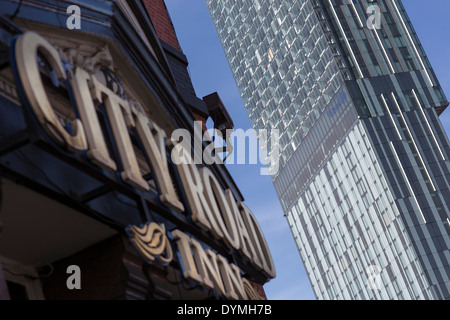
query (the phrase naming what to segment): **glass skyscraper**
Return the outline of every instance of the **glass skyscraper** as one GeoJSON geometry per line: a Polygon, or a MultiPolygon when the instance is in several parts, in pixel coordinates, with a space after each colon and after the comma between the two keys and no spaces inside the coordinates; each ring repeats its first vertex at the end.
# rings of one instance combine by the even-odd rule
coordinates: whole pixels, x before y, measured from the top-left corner
{"type": "Polygon", "coordinates": [[[280,155],[270,163],[273,181],[311,283],[318,299],[450,299],[450,143],[439,119],[448,103],[404,8],[400,0],[208,0],[206,2],[254,129],[280,129],[280,155]]]}

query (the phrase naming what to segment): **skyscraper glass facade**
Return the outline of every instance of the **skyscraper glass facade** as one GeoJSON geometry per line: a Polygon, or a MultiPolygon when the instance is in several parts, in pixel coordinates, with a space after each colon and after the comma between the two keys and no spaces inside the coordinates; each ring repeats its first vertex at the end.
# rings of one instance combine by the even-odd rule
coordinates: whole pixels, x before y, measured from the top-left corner
{"type": "Polygon", "coordinates": [[[254,129],[280,129],[280,155],[271,166],[280,169],[270,173],[317,298],[324,299],[450,299],[450,176],[448,164],[450,157],[450,143],[438,117],[449,105],[400,0],[252,0],[210,0],[207,5],[254,129]]]}

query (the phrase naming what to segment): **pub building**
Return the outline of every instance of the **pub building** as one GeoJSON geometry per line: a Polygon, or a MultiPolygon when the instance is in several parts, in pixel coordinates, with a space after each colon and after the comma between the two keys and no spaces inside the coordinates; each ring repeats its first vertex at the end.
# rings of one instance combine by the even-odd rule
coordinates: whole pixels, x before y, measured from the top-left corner
{"type": "MultiPolygon", "coordinates": [[[[253,213],[245,204],[243,196],[225,167],[212,161],[206,162],[191,138],[206,131],[206,121],[211,117],[215,128],[232,129],[233,122],[216,92],[201,99],[196,96],[187,68],[188,62],[182,51],[163,0],[118,0],[72,1],[2,0],[0,9],[0,299],[57,300],[61,299],[206,300],[266,300],[263,285],[276,276],[274,264],[264,236],[253,213]],[[172,133],[178,129],[185,133],[175,140],[172,133]],[[194,121],[203,122],[200,128],[194,121]]],[[[209,142],[203,138],[201,147],[205,148],[209,142]]]]}

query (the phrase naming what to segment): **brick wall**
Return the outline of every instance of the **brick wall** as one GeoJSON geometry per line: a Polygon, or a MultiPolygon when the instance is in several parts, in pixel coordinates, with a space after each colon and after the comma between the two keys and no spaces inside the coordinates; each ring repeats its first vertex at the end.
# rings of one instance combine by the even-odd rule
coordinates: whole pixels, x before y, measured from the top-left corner
{"type": "MultiPolygon", "coordinates": [[[[178,51],[182,54],[182,50],[177,37],[176,33],[165,4],[164,0],[143,0],[146,6],[157,34],[159,38],[178,51]]],[[[169,55],[169,63],[177,85],[177,87],[186,97],[186,95],[193,98],[196,96],[189,74],[187,71],[187,63],[182,61],[171,55],[169,55]]],[[[197,112],[193,107],[191,110],[196,121],[202,121],[203,125],[203,131],[206,131],[206,118],[201,114],[197,112]]],[[[189,99],[184,101],[189,104],[189,99]]]]}
{"type": "Polygon", "coordinates": [[[164,0],[143,0],[146,6],[159,38],[166,42],[173,47],[181,52],[182,51],[179,43],[172,23],[165,4],[164,0]]]}
{"type": "Polygon", "coordinates": [[[193,112],[194,117],[196,121],[201,121],[202,123],[202,130],[203,132],[207,131],[206,122],[207,120],[208,119],[203,116],[197,113],[193,112]]]}
{"type": "Polygon", "coordinates": [[[123,263],[124,248],[121,237],[117,236],[110,239],[103,241],[88,248],[80,252],[53,263],[54,270],[51,275],[41,281],[44,294],[47,300],[108,300],[125,299],[128,276],[123,263]],[[65,284],[68,278],[67,269],[69,265],[76,265],[80,267],[81,271],[81,290],[69,290],[65,284]]]}
{"type": "Polygon", "coordinates": [[[0,262],[0,300],[8,300],[10,299],[8,290],[5,279],[4,278],[2,267],[0,262]]]}

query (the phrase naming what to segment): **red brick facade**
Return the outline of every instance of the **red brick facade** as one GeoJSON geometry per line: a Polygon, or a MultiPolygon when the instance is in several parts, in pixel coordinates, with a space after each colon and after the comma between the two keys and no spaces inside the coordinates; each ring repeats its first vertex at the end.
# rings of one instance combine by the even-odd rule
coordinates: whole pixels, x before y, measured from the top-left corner
{"type": "Polygon", "coordinates": [[[202,116],[197,113],[193,112],[193,116],[194,115],[196,121],[201,121],[202,123],[202,128],[203,132],[207,131],[206,123],[207,119],[204,119],[206,118],[202,116]]]}
{"type": "Polygon", "coordinates": [[[172,23],[165,4],[164,0],[144,0],[144,2],[150,15],[152,21],[154,25],[158,37],[176,49],[181,52],[182,51],[179,43],[172,23]]]}
{"type": "MultiPolygon", "coordinates": [[[[157,34],[160,39],[167,43],[175,49],[182,52],[176,33],[165,4],[165,0],[144,0],[144,1],[157,34]]],[[[194,116],[196,121],[202,121],[203,125],[203,131],[206,131],[206,119],[204,117],[193,110],[191,110],[194,116]]]]}
{"type": "Polygon", "coordinates": [[[10,297],[9,296],[8,289],[4,277],[2,267],[0,262],[0,300],[9,300],[10,297]]]}

